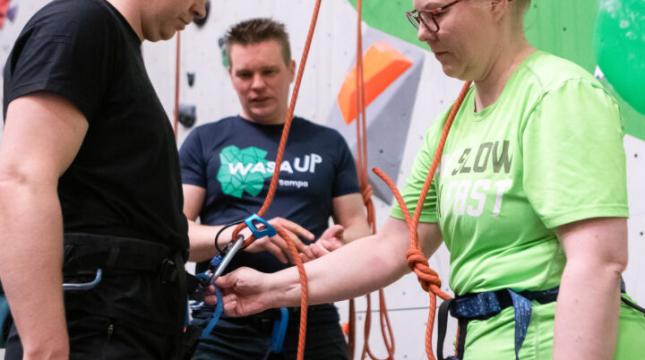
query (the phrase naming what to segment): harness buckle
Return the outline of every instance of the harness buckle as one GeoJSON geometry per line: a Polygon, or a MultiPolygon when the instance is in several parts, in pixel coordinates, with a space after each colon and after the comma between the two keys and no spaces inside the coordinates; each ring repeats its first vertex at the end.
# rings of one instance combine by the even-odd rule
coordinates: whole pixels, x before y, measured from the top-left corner
{"type": "Polygon", "coordinates": [[[174,260],[166,258],[167,259],[162,260],[159,273],[160,275],[161,283],[164,284],[171,283],[177,280],[178,273],[177,269],[177,265],[174,260]]]}

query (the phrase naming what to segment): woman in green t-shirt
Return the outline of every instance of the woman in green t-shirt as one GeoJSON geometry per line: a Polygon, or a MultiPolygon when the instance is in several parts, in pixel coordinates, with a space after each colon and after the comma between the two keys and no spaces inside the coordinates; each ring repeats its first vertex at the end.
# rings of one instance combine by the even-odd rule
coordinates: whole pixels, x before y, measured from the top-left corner
{"type": "MultiPolygon", "coordinates": [[[[452,303],[454,312],[470,322],[461,332],[465,359],[636,359],[642,357],[645,317],[621,290],[621,275],[627,264],[627,199],[624,150],[618,108],[614,100],[593,77],[574,64],[532,48],[525,39],[523,19],[530,0],[414,0],[415,10],[408,14],[421,40],[428,43],[447,76],[474,82],[458,112],[444,150],[439,174],[435,177],[424,206],[418,231],[424,253],[430,257],[443,241],[451,252],[450,285],[460,301],[452,303]]],[[[306,265],[311,303],[321,303],[350,298],[388,285],[407,273],[408,228],[401,210],[395,207],[389,220],[378,233],[306,265]]],[[[268,276],[243,269],[217,281],[227,294],[224,305],[230,314],[246,314],[272,307],[297,305],[300,297],[297,271],[291,269],[268,276]]],[[[428,131],[404,191],[404,199],[410,209],[415,208],[447,114],[442,114],[428,131]]]]}

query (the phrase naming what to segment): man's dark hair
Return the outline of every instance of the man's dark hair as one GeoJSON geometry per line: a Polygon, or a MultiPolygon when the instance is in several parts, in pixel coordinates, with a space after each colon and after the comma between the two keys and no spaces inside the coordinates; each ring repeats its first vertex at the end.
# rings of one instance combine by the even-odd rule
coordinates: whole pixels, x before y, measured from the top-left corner
{"type": "Polygon", "coordinates": [[[266,18],[255,18],[238,23],[232,26],[227,32],[224,39],[225,48],[229,68],[231,65],[230,52],[232,45],[236,44],[244,46],[251,45],[273,40],[278,42],[282,48],[282,55],[286,65],[290,64],[291,58],[291,52],[288,34],[285,29],[285,25],[272,19],[266,18]]]}

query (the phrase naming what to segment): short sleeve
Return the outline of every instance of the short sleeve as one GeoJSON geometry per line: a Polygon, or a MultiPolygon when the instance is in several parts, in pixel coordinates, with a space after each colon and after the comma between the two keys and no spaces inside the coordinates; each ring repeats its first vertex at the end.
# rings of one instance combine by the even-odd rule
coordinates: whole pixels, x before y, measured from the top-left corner
{"type": "Polygon", "coordinates": [[[201,139],[197,128],[190,133],[181,146],[179,153],[181,172],[182,184],[187,185],[194,185],[207,189],[206,169],[206,162],[203,153],[203,149],[201,139]]]}
{"type": "Polygon", "coordinates": [[[64,17],[64,12],[51,11],[47,14],[41,14],[38,19],[33,19],[18,39],[6,64],[5,73],[5,112],[9,103],[17,98],[37,92],[48,92],[62,97],[69,101],[83,113],[89,123],[100,110],[110,83],[112,67],[112,57],[109,50],[114,43],[115,24],[108,21],[110,14],[103,11],[94,4],[81,5],[93,11],[70,19],[64,17]]]}
{"type": "Polygon", "coordinates": [[[337,138],[339,153],[337,158],[336,171],[332,192],[332,196],[337,197],[349,194],[360,192],[360,188],[358,183],[356,165],[353,157],[346,142],[339,134],[334,131],[334,134],[337,138]]]}
{"type": "Polygon", "coordinates": [[[585,219],[600,217],[628,217],[625,156],[623,145],[623,137],[618,106],[601,86],[589,80],[569,80],[559,87],[545,94],[528,119],[522,135],[522,145],[524,174],[523,183],[527,196],[534,210],[548,228],[554,228],[561,225],[585,219]]]}
{"type": "MultiPolygon", "coordinates": [[[[437,121],[425,134],[424,141],[421,148],[417,154],[414,163],[411,173],[402,192],[402,196],[411,216],[413,216],[433,159],[436,148],[436,138],[438,126],[435,125],[441,121],[437,121]]],[[[429,223],[437,223],[439,218],[437,210],[436,181],[436,173],[435,178],[432,183],[424,203],[420,218],[420,222],[429,223]]],[[[405,214],[397,202],[393,207],[391,212],[391,216],[396,219],[405,220],[405,214]]]]}

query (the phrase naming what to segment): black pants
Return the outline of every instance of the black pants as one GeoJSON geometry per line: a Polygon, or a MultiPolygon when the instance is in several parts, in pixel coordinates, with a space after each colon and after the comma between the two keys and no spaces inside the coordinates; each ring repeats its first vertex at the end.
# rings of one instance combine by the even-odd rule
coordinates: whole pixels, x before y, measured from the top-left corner
{"type": "MultiPolygon", "coordinates": [[[[290,316],[290,320],[285,340],[283,353],[267,355],[270,344],[274,319],[255,316],[240,318],[221,318],[211,335],[200,340],[192,360],[289,360],[296,359],[299,327],[298,312],[293,312],[290,316]]],[[[309,318],[305,350],[305,359],[310,360],[348,360],[347,348],[344,336],[338,322],[338,314],[333,312],[330,316],[319,316],[323,314],[315,314],[309,318]]],[[[193,321],[194,325],[205,328],[211,318],[207,316],[198,316],[193,321]]],[[[310,315],[316,311],[310,309],[310,315]]]]}
{"type": "MultiPolygon", "coordinates": [[[[70,341],[70,359],[74,360],[129,359],[149,359],[172,360],[180,358],[183,321],[185,310],[185,293],[177,280],[170,282],[162,281],[158,273],[149,272],[133,273],[111,273],[106,271],[101,283],[93,290],[77,292],[69,292],[65,294],[66,316],[70,341]]],[[[5,360],[22,360],[22,349],[19,337],[14,326],[8,339],[5,360]]],[[[85,282],[89,276],[80,276],[75,278],[66,277],[65,281],[85,282]]]]}

